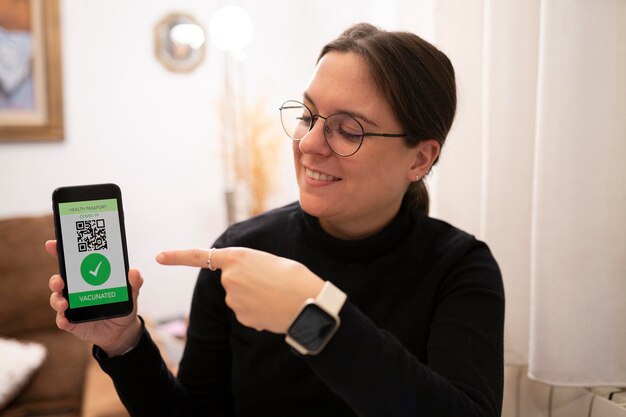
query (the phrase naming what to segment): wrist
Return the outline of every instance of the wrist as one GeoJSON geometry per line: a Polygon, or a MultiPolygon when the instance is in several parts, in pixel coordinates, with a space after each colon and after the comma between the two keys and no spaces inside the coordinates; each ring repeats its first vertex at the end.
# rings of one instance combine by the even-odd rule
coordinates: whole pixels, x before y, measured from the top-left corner
{"type": "Polygon", "coordinates": [[[330,281],[326,281],[318,295],[314,298],[308,299],[286,332],[286,342],[294,348],[298,352],[305,355],[315,355],[321,352],[337,330],[340,324],[339,313],[343,306],[347,297],[345,293],[335,286],[330,281]]]}
{"type": "Polygon", "coordinates": [[[296,318],[305,303],[310,299],[315,299],[320,293],[325,283],[326,282],[318,277],[308,280],[305,284],[300,286],[297,296],[293,297],[290,301],[285,319],[284,328],[280,333],[286,333],[288,328],[296,318]]]}
{"type": "Polygon", "coordinates": [[[109,357],[121,356],[129,352],[137,346],[141,338],[142,332],[142,323],[138,317],[131,325],[126,328],[119,338],[109,345],[104,346],[100,345],[99,346],[107,355],[109,357]]]}

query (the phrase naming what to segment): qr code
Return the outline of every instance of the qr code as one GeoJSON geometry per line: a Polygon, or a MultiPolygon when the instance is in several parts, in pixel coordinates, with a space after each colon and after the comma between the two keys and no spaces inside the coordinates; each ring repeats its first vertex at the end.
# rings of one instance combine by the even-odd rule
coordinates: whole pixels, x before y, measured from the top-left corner
{"type": "Polygon", "coordinates": [[[104,219],[99,219],[95,220],[82,220],[76,222],[77,239],[79,252],[93,251],[107,249],[107,245],[105,223],[104,219]]]}

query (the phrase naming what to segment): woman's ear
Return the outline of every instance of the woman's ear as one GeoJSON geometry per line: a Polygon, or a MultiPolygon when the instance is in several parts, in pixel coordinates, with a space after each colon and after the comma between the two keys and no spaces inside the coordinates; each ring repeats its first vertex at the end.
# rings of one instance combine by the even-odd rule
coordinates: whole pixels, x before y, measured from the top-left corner
{"type": "Polygon", "coordinates": [[[420,179],[428,173],[440,154],[441,146],[437,140],[433,139],[428,139],[419,142],[415,148],[411,148],[412,162],[408,174],[410,181],[416,181],[420,179]]]}

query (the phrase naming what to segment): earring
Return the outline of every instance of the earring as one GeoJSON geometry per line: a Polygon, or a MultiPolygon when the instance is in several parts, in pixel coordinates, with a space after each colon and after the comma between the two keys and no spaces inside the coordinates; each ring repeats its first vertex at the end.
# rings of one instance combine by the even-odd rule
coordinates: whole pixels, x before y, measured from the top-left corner
{"type": "Polygon", "coordinates": [[[417,175],[416,176],[415,180],[416,182],[420,180],[420,178],[419,174],[417,175]]]}

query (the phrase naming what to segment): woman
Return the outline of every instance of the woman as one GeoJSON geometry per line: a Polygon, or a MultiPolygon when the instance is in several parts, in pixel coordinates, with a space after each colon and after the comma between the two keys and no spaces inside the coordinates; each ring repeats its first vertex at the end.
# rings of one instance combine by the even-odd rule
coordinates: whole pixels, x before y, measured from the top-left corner
{"type": "MultiPolygon", "coordinates": [[[[120,396],[132,415],[343,416],[500,416],[502,396],[504,295],[499,268],[485,244],[444,222],[427,217],[428,196],[422,180],[437,160],[455,113],[456,97],[453,67],[444,54],[414,34],[382,31],[366,23],[351,27],[322,49],[313,77],[300,99],[288,101],[281,106],[281,121],[292,142],[300,201],[231,227],[215,242],[215,249],[164,252],[156,258],[162,264],[202,267],[193,297],[186,349],[176,378],[169,373],[136,312],[124,318],[73,326],[62,315],[68,304],[61,294],[63,283],[58,275],[51,277],[51,305],[57,312],[57,326],[95,344],[94,354],[103,369],[112,377],[120,396]]],[[[142,280],[138,270],[130,270],[129,277],[136,299],[142,280]]],[[[56,254],[55,241],[46,244],[50,253],[56,254]]]]}

